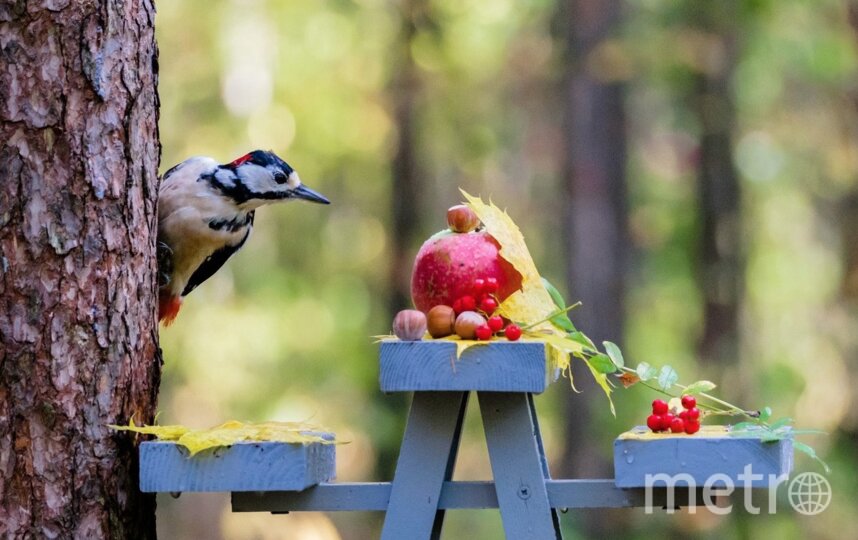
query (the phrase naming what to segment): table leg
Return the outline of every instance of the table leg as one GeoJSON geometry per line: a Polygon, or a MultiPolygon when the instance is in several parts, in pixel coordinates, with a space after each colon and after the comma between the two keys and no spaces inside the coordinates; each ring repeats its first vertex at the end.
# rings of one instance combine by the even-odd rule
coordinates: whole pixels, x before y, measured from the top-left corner
{"type": "MultiPolygon", "coordinates": [[[[551,479],[547,459],[545,452],[533,396],[533,394],[527,393],[527,402],[534,428],[534,435],[536,440],[544,477],[547,480],[551,479]]],[[[555,508],[551,508],[552,521],[558,538],[562,537],[558,513],[555,508]]]]}
{"type": "MultiPolygon", "coordinates": [[[[463,423],[468,400],[469,392],[464,394],[462,399],[452,443],[450,449],[444,480],[448,481],[452,480],[459,449],[463,423]]],[[[445,514],[445,510],[439,509],[436,514],[431,536],[431,540],[440,540],[445,514]]]]}
{"type": "Polygon", "coordinates": [[[504,530],[508,539],[562,539],[557,519],[549,504],[545,482],[547,467],[543,465],[544,459],[538,427],[534,422],[534,414],[529,394],[500,392],[477,392],[504,530]]]}
{"type": "Polygon", "coordinates": [[[419,539],[439,535],[444,513],[437,508],[443,481],[452,475],[467,398],[467,392],[415,392],[391,489],[390,500],[381,536],[382,540],[419,539]]]}

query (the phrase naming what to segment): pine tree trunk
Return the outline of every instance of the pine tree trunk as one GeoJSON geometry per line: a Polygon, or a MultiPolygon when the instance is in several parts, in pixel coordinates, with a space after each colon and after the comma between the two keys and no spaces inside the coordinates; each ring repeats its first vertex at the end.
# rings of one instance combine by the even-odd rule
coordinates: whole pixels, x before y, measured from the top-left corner
{"type": "Polygon", "coordinates": [[[415,137],[416,103],[421,84],[419,73],[411,54],[412,44],[417,32],[418,24],[426,17],[427,4],[425,0],[402,0],[399,6],[401,14],[399,38],[396,45],[395,74],[390,84],[390,90],[397,130],[397,147],[391,163],[392,185],[391,193],[392,227],[391,231],[393,256],[390,271],[390,281],[392,285],[390,308],[391,319],[397,311],[411,306],[410,277],[414,253],[413,247],[420,229],[420,210],[424,199],[420,186],[420,174],[415,137]]]}
{"type": "MultiPolygon", "coordinates": [[[[388,300],[388,315],[390,321],[399,310],[412,307],[410,288],[410,280],[415,252],[413,246],[419,239],[421,208],[425,208],[424,191],[420,189],[420,179],[421,173],[418,161],[418,149],[415,142],[417,101],[421,86],[420,74],[411,54],[413,41],[417,33],[418,27],[425,19],[428,6],[427,0],[400,0],[395,4],[399,11],[399,31],[393,52],[394,72],[388,88],[397,130],[397,144],[395,153],[391,161],[391,243],[392,257],[388,271],[391,288],[388,300]]],[[[398,445],[382,445],[378,456],[376,471],[379,476],[391,477],[395,469],[398,445]]],[[[407,396],[403,394],[388,395],[382,405],[393,418],[399,418],[400,428],[404,430],[404,419],[400,412],[407,409],[407,396]]]]}
{"type": "MultiPolygon", "coordinates": [[[[625,301],[625,263],[628,251],[626,192],[626,124],[623,98],[625,84],[621,73],[604,60],[605,52],[619,31],[621,19],[621,3],[617,0],[564,0],[558,27],[565,29],[566,56],[563,81],[565,161],[563,179],[566,201],[564,213],[569,301],[582,300],[584,305],[573,314],[577,325],[597,343],[606,340],[622,343],[625,301]]],[[[587,370],[573,360],[574,383],[581,393],[569,392],[565,405],[565,444],[560,468],[562,477],[571,478],[610,476],[610,464],[590,434],[595,408],[604,406],[604,397],[587,370]]],[[[594,538],[616,536],[625,518],[616,513],[605,520],[604,511],[584,511],[579,514],[585,536],[594,538]]]]}
{"type": "MultiPolygon", "coordinates": [[[[566,246],[569,301],[582,300],[584,305],[574,314],[580,328],[597,343],[606,340],[621,342],[624,325],[625,262],[628,251],[625,167],[626,157],[626,126],[623,100],[624,84],[618,73],[594,73],[594,60],[618,30],[620,21],[620,2],[616,0],[567,0],[561,13],[560,26],[567,29],[564,83],[565,120],[564,131],[566,161],[564,167],[566,246]]],[[[567,444],[564,456],[564,473],[576,476],[591,475],[598,469],[598,451],[588,446],[588,439],[579,435],[588,431],[589,404],[603,396],[584,369],[575,381],[577,388],[588,387],[580,394],[570,393],[567,404],[567,444]]]]}
{"type": "Polygon", "coordinates": [[[126,2],[49,0],[42,1],[4,0],[0,5],[0,315],[0,538],[154,538],[154,496],[140,494],[137,485],[137,453],[132,438],[110,431],[108,423],[152,422],[160,374],[155,307],[155,256],[157,173],[160,149],[158,140],[157,53],[154,37],[154,4],[149,0],[130,0],[126,2]]]}
{"type": "Polygon", "coordinates": [[[700,340],[699,349],[704,365],[718,365],[720,370],[737,363],[739,344],[739,316],[744,290],[744,255],[741,224],[741,192],[738,174],[734,166],[732,132],[737,120],[731,90],[733,72],[738,56],[738,46],[735,31],[739,5],[732,0],[708,4],[702,9],[692,3],[693,21],[700,32],[718,40],[708,56],[714,58],[695,75],[695,86],[692,92],[694,109],[701,127],[698,181],[698,204],[701,228],[698,281],[704,304],[703,334],[700,340]]]}

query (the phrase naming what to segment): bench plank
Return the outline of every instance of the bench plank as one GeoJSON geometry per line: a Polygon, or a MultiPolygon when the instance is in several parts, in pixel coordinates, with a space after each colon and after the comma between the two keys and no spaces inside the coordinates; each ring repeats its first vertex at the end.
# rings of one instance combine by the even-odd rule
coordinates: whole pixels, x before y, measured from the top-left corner
{"type": "MultiPolygon", "coordinates": [[[[614,462],[616,485],[622,488],[645,487],[647,474],[686,475],[683,479],[676,477],[676,484],[684,486],[690,477],[697,486],[703,486],[707,480],[717,474],[729,477],[737,488],[746,484],[738,478],[749,464],[753,475],[749,480],[752,487],[769,487],[769,475],[779,476],[791,472],[793,464],[793,447],[790,439],[763,443],[759,438],[739,437],[730,436],[724,426],[703,426],[700,432],[692,436],[681,434],[653,434],[645,427],[638,427],[621,435],[614,442],[614,462]]],[[[724,484],[716,482],[711,485],[715,487],[724,484]]],[[[667,485],[663,480],[657,485],[667,485]]]]}
{"type": "MultiPolygon", "coordinates": [[[[266,512],[279,513],[301,511],[386,511],[390,502],[391,482],[369,483],[322,483],[300,492],[234,492],[231,498],[233,512],[266,512]]],[[[582,479],[578,480],[545,480],[550,506],[557,509],[613,508],[643,507],[646,501],[645,490],[641,488],[618,489],[613,479],[582,479]]],[[[495,484],[489,481],[444,481],[437,507],[443,509],[498,509],[498,502],[495,484]]],[[[698,504],[703,500],[700,488],[690,497],[691,492],[681,485],[675,489],[675,504],[683,507],[693,500],[698,504]]],[[[657,507],[665,506],[667,499],[667,488],[660,487],[653,490],[653,505],[657,507]]]]}
{"type": "Polygon", "coordinates": [[[464,351],[460,357],[456,358],[456,344],[451,341],[406,341],[390,340],[381,343],[379,383],[383,392],[428,391],[477,391],[542,393],[546,389],[548,376],[544,344],[539,342],[493,342],[474,346],[464,351]]]}
{"type": "Polygon", "coordinates": [[[233,492],[281,490],[286,491],[299,491],[316,484],[332,480],[335,476],[335,444],[312,443],[304,445],[275,442],[240,442],[228,447],[209,449],[190,458],[187,449],[169,441],[143,442],[140,447],[140,489],[144,492],[206,492],[229,491],[233,492]]]}

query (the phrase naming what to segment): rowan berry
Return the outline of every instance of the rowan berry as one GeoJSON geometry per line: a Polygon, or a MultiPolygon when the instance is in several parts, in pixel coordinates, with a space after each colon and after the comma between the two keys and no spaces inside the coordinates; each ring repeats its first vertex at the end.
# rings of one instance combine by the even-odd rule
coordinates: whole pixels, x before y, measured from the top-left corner
{"type": "Polygon", "coordinates": [[[661,423],[661,419],[659,415],[653,414],[647,417],[647,427],[654,432],[656,432],[660,430],[661,423]]]}
{"type": "Polygon", "coordinates": [[[463,311],[476,311],[476,301],[474,297],[470,295],[465,295],[460,298],[463,311]]]}
{"type": "Polygon", "coordinates": [[[516,341],[520,338],[522,334],[522,330],[519,326],[514,324],[509,324],[505,330],[505,334],[506,338],[510,341],[516,341]]]}
{"type": "Polygon", "coordinates": [[[497,301],[491,297],[485,297],[480,304],[480,310],[489,315],[493,314],[496,309],[497,309],[498,305],[497,301]]]}
{"type": "Polygon", "coordinates": [[[497,279],[493,277],[485,278],[484,292],[491,294],[496,292],[499,288],[499,284],[497,279]]]}
{"type": "Polygon", "coordinates": [[[496,315],[489,318],[487,322],[488,326],[491,328],[492,332],[498,332],[502,330],[504,323],[502,317],[496,315]]]}
{"type": "Polygon", "coordinates": [[[691,435],[699,431],[700,427],[700,422],[695,420],[690,420],[685,423],[684,430],[685,428],[685,433],[691,435]]]}
{"type": "Polygon", "coordinates": [[[671,422],[670,427],[670,431],[674,433],[682,433],[685,429],[685,422],[681,418],[675,417],[671,422]]]}
{"type": "Polygon", "coordinates": [[[487,341],[491,339],[493,333],[491,329],[486,323],[477,327],[475,332],[477,339],[483,341],[487,341]]]}

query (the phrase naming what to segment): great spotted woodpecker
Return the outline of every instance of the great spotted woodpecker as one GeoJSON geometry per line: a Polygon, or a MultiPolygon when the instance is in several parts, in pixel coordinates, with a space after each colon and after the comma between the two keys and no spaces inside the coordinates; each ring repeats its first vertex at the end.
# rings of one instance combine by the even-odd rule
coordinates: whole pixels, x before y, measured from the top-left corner
{"type": "Polygon", "coordinates": [[[256,150],[227,164],[220,164],[209,157],[193,157],[173,167],[164,174],[159,190],[158,219],[159,320],[169,324],[175,319],[185,296],[210,277],[246,242],[252,230],[255,210],[263,205],[298,199],[329,205],[328,199],[303,185],[293,168],[272,152],[256,150]]]}

